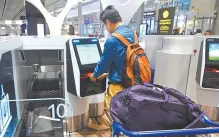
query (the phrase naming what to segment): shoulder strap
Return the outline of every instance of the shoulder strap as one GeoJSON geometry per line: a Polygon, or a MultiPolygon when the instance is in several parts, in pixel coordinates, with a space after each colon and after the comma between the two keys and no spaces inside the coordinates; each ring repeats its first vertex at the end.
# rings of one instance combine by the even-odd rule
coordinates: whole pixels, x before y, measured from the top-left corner
{"type": "Polygon", "coordinates": [[[130,45],[129,41],[120,34],[117,33],[113,33],[112,36],[113,36],[120,40],[124,45],[129,46],[130,45]]]}
{"type": "MultiPolygon", "coordinates": [[[[116,33],[113,33],[112,36],[113,36],[120,40],[124,45],[129,46],[130,44],[130,42],[124,37],[120,34],[116,33]]],[[[134,33],[134,44],[138,44],[138,38],[136,32],[132,32],[134,33]]]]}

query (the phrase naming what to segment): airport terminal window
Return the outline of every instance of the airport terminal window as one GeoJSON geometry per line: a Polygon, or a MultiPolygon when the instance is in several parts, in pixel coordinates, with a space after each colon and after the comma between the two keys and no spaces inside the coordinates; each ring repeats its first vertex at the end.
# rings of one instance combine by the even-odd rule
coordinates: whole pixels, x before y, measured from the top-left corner
{"type": "Polygon", "coordinates": [[[97,44],[83,44],[81,45],[76,45],[78,53],[80,59],[81,65],[93,64],[99,62],[100,58],[99,52],[97,46],[97,44]]]}

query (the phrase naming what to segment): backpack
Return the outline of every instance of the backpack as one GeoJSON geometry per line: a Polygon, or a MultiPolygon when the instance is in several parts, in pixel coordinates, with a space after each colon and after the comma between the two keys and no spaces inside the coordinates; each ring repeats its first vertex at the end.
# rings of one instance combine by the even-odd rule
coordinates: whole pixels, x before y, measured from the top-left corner
{"type": "Polygon", "coordinates": [[[149,62],[147,57],[144,51],[141,47],[138,42],[138,38],[136,33],[134,31],[135,42],[132,44],[130,44],[128,40],[121,35],[117,33],[113,33],[112,36],[116,37],[118,40],[126,46],[127,46],[126,61],[125,72],[122,77],[122,81],[126,81],[126,85],[125,88],[129,87],[130,86],[138,84],[142,84],[145,82],[149,83],[151,80],[151,71],[149,62]],[[124,75],[125,73],[125,77],[124,75]]]}
{"type": "Polygon", "coordinates": [[[110,114],[113,120],[119,123],[126,129],[130,131],[147,131],[162,130],[196,128],[203,128],[207,126],[202,122],[202,118],[204,114],[197,105],[184,95],[176,90],[171,88],[165,88],[161,86],[146,83],[143,85],[136,85],[119,92],[112,98],[110,106],[110,114]]]}

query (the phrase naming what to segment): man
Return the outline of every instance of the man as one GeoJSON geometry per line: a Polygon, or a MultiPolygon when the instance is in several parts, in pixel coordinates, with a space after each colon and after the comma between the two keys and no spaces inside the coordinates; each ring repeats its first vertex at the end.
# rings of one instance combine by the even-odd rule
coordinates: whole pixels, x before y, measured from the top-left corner
{"type": "MultiPolygon", "coordinates": [[[[104,46],[104,50],[100,60],[95,69],[91,77],[90,76],[91,81],[95,82],[97,78],[98,79],[102,79],[108,76],[109,82],[108,91],[107,89],[105,100],[105,104],[107,109],[109,109],[111,98],[115,95],[120,91],[124,89],[122,85],[121,74],[125,72],[124,70],[125,66],[126,58],[126,53],[127,49],[125,45],[124,45],[116,38],[110,35],[107,39],[104,46]]],[[[112,6],[108,6],[100,15],[100,19],[104,24],[108,32],[111,34],[115,32],[122,35],[124,37],[131,43],[134,43],[134,33],[126,26],[122,24],[122,19],[118,11],[112,6]]]]}
{"type": "Polygon", "coordinates": [[[177,28],[173,30],[173,35],[179,35],[180,34],[180,30],[181,29],[177,28]]]}
{"type": "Polygon", "coordinates": [[[197,29],[196,31],[196,35],[202,35],[202,30],[201,29],[197,29]]]}
{"type": "Polygon", "coordinates": [[[211,30],[207,30],[205,33],[205,35],[209,36],[210,35],[212,34],[211,30]]]}

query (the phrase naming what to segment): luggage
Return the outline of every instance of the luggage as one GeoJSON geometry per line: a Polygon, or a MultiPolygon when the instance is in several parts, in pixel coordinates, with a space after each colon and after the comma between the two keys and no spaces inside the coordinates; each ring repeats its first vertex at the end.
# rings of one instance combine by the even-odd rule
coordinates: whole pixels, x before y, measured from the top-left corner
{"type": "Polygon", "coordinates": [[[126,67],[124,70],[126,71],[122,74],[121,78],[123,82],[126,81],[124,85],[125,89],[128,86],[139,84],[143,84],[145,82],[149,83],[151,80],[151,73],[150,64],[146,55],[144,51],[141,47],[138,42],[138,38],[136,33],[134,31],[135,41],[133,44],[130,44],[128,40],[121,35],[117,33],[113,33],[112,36],[116,37],[122,43],[126,46],[127,46],[126,61],[126,67]]]}
{"type": "Polygon", "coordinates": [[[112,98],[110,106],[110,113],[113,120],[119,123],[126,129],[130,131],[141,131],[164,130],[175,129],[190,128],[201,128],[207,126],[202,122],[201,118],[203,117],[204,113],[200,110],[198,106],[187,97],[176,90],[169,88],[164,88],[160,86],[146,83],[143,85],[136,85],[119,92],[119,93],[112,98]]]}

